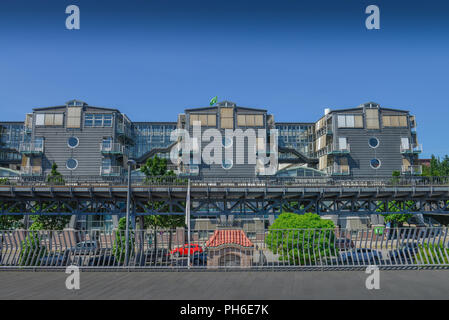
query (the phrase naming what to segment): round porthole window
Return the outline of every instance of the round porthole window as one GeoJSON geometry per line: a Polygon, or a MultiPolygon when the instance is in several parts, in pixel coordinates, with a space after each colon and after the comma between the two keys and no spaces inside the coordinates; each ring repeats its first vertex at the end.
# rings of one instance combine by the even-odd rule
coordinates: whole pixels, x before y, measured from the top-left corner
{"type": "Polygon", "coordinates": [[[228,148],[232,146],[233,142],[233,140],[231,138],[227,137],[223,137],[222,143],[225,148],[228,148]]]}
{"type": "Polygon", "coordinates": [[[72,158],[67,160],[66,165],[67,169],[71,170],[75,170],[78,166],[78,161],[76,159],[72,159],[72,158]]]}
{"type": "Polygon", "coordinates": [[[370,166],[374,169],[378,169],[381,165],[381,161],[378,159],[374,159],[370,160],[370,166]]]}
{"type": "Polygon", "coordinates": [[[379,145],[379,140],[375,137],[371,137],[369,140],[369,146],[372,148],[377,148],[379,145]]]}
{"type": "Polygon", "coordinates": [[[222,165],[223,169],[227,170],[231,169],[233,165],[233,161],[230,159],[225,159],[222,163],[222,165]]]}
{"type": "Polygon", "coordinates": [[[67,142],[69,147],[72,148],[76,148],[79,144],[79,139],[76,137],[70,137],[67,142]]]}

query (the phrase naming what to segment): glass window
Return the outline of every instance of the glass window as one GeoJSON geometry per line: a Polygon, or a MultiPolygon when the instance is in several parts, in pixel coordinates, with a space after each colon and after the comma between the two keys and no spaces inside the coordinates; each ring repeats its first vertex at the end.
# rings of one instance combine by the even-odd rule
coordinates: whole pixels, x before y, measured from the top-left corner
{"type": "Polygon", "coordinates": [[[103,125],[103,116],[101,115],[94,115],[94,127],[102,127],[103,125]]]}
{"type": "Polygon", "coordinates": [[[45,114],[36,114],[36,126],[43,126],[45,123],[45,114]]]}
{"type": "Polygon", "coordinates": [[[112,127],[112,115],[104,115],[104,127],[112,127]]]}
{"type": "Polygon", "coordinates": [[[79,139],[76,137],[70,137],[68,140],[68,146],[71,148],[76,148],[79,144],[79,139]]]}
{"type": "Polygon", "coordinates": [[[369,140],[369,146],[372,148],[377,148],[379,144],[379,140],[375,137],[371,137],[369,140]]]}
{"type": "Polygon", "coordinates": [[[381,161],[379,159],[373,158],[375,159],[370,160],[370,166],[374,169],[378,169],[381,165],[381,161]]]}
{"type": "Polygon", "coordinates": [[[67,169],[71,170],[75,170],[78,166],[78,161],[75,159],[71,158],[67,160],[66,165],[67,169]]]}
{"type": "Polygon", "coordinates": [[[85,122],[84,126],[87,127],[93,127],[93,115],[91,114],[86,114],[85,117],[85,122]]]}

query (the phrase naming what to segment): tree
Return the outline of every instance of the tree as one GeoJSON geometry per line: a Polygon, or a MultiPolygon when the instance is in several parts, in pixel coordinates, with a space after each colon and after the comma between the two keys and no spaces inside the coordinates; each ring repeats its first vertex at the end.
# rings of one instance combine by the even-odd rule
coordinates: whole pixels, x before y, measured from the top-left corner
{"type": "MultiPolygon", "coordinates": [[[[172,243],[172,230],[177,227],[181,227],[185,226],[185,215],[152,215],[144,217],[144,227],[147,228],[151,227],[154,231],[154,246],[157,247],[157,229],[169,229],[169,249],[171,249],[172,243]]],[[[156,155],[155,157],[148,159],[145,165],[140,169],[145,175],[148,182],[162,181],[168,177],[176,177],[173,171],[169,171],[167,165],[167,160],[163,158],[160,158],[156,155]]],[[[168,210],[168,206],[163,202],[156,202],[151,202],[151,207],[156,210],[168,210]]],[[[174,208],[173,211],[180,211],[179,208],[174,208]]]]}
{"type": "Polygon", "coordinates": [[[35,231],[31,231],[27,233],[26,239],[21,242],[21,249],[19,259],[19,265],[24,266],[32,266],[36,265],[40,263],[40,259],[46,255],[47,253],[46,247],[41,244],[41,240],[39,234],[39,232],[35,231]]]}
{"type": "Polygon", "coordinates": [[[449,156],[447,155],[441,160],[434,155],[431,156],[430,166],[424,166],[422,175],[430,177],[449,176],[449,156]]]}
{"type": "MultiPolygon", "coordinates": [[[[23,215],[6,215],[0,214],[0,230],[10,230],[24,227],[22,220],[23,220],[23,215]]],[[[9,184],[9,180],[6,178],[0,178],[0,185],[4,185],[9,184]]],[[[8,208],[8,204],[0,201],[0,208],[8,208]]],[[[19,212],[19,211],[18,207],[13,209],[9,208],[13,213],[14,212],[19,212]]]]}
{"type": "Polygon", "coordinates": [[[62,176],[57,170],[58,167],[56,163],[53,163],[52,166],[51,171],[48,177],[47,178],[47,182],[54,184],[61,185],[63,185],[65,182],[62,176]]]}
{"type": "MultiPolygon", "coordinates": [[[[113,248],[112,253],[118,262],[124,263],[126,256],[126,218],[122,217],[119,221],[118,228],[115,234],[115,240],[113,244],[113,248]]],[[[134,241],[134,231],[130,229],[129,233],[128,248],[128,257],[129,259],[134,251],[135,244],[134,241]]]]}
{"type": "Polygon", "coordinates": [[[334,232],[335,224],[330,220],[321,219],[319,215],[311,213],[300,215],[292,213],[282,213],[270,227],[265,242],[270,250],[275,254],[279,254],[279,260],[292,264],[299,265],[315,264],[319,262],[323,262],[324,257],[328,257],[338,254],[338,249],[334,244],[335,235],[334,232]]]}

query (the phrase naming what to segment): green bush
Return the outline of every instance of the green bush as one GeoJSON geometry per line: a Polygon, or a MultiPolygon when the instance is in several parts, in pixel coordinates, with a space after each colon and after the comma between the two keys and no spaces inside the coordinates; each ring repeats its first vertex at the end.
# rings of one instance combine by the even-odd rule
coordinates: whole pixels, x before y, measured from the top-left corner
{"type": "MultiPolygon", "coordinates": [[[[119,221],[118,229],[116,230],[115,237],[116,235],[113,245],[112,253],[118,262],[124,263],[126,258],[126,218],[122,217],[119,221]]],[[[131,228],[129,232],[128,248],[128,252],[129,262],[132,255],[135,247],[134,238],[134,232],[131,228]]]]}
{"type": "Polygon", "coordinates": [[[335,227],[333,222],[329,220],[323,220],[316,214],[308,213],[301,215],[290,213],[285,213],[280,215],[270,227],[265,240],[268,248],[275,254],[279,254],[279,260],[297,265],[314,265],[321,262],[324,257],[329,257],[338,254],[338,248],[335,247],[334,242],[335,237],[334,230],[335,227]]]}
{"type": "Polygon", "coordinates": [[[418,264],[422,263],[427,264],[449,264],[449,248],[444,248],[443,245],[419,244],[419,253],[415,257],[415,262],[418,264]]]}
{"type": "Polygon", "coordinates": [[[41,245],[40,238],[38,233],[34,231],[29,231],[25,239],[21,243],[21,249],[19,259],[19,266],[35,266],[40,264],[40,259],[46,255],[47,251],[45,247],[41,245]]]}

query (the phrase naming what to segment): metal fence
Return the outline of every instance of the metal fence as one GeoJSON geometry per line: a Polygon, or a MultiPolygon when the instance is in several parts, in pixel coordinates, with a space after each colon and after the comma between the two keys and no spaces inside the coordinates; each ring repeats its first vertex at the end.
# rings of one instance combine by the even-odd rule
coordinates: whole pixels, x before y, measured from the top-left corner
{"type": "Polygon", "coordinates": [[[159,230],[131,231],[127,248],[124,231],[114,231],[107,233],[96,231],[30,231],[20,230],[0,232],[0,270],[17,269],[60,269],[70,265],[77,265],[83,269],[120,270],[235,270],[259,270],[352,269],[375,265],[381,268],[449,268],[449,236],[447,227],[386,229],[380,228],[360,230],[325,229],[299,229],[265,230],[247,232],[240,228],[227,227],[213,230],[195,230],[191,232],[190,245],[184,227],[173,230],[159,230]]]}
{"type": "MultiPolygon", "coordinates": [[[[271,187],[284,187],[293,186],[305,187],[309,186],[314,187],[390,187],[445,186],[449,186],[449,177],[432,177],[414,176],[390,177],[381,176],[353,177],[349,176],[345,177],[331,177],[327,176],[319,177],[286,177],[264,176],[246,178],[228,177],[224,176],[208,177],[195,176],[187,177],[176,176],[170,177],[153,177],[147,178],[141,175],[132,177],[132,186],[186,186],[189,179],[193,187],[198,186],[202,187],[206,186],[217,187],[252,187],[256,186],[271,187]]],[[[86,176],[70,175],[72,176],[60,176],[56,180],[44,175],[35,176],[1,177],[0,185],[32,186],[46,186],[61,185],[70,186],[97,185],[101,186],[122,185],[127,185],[128,181],[127,175],[113,174],[106,175],[86,176]]]]}

